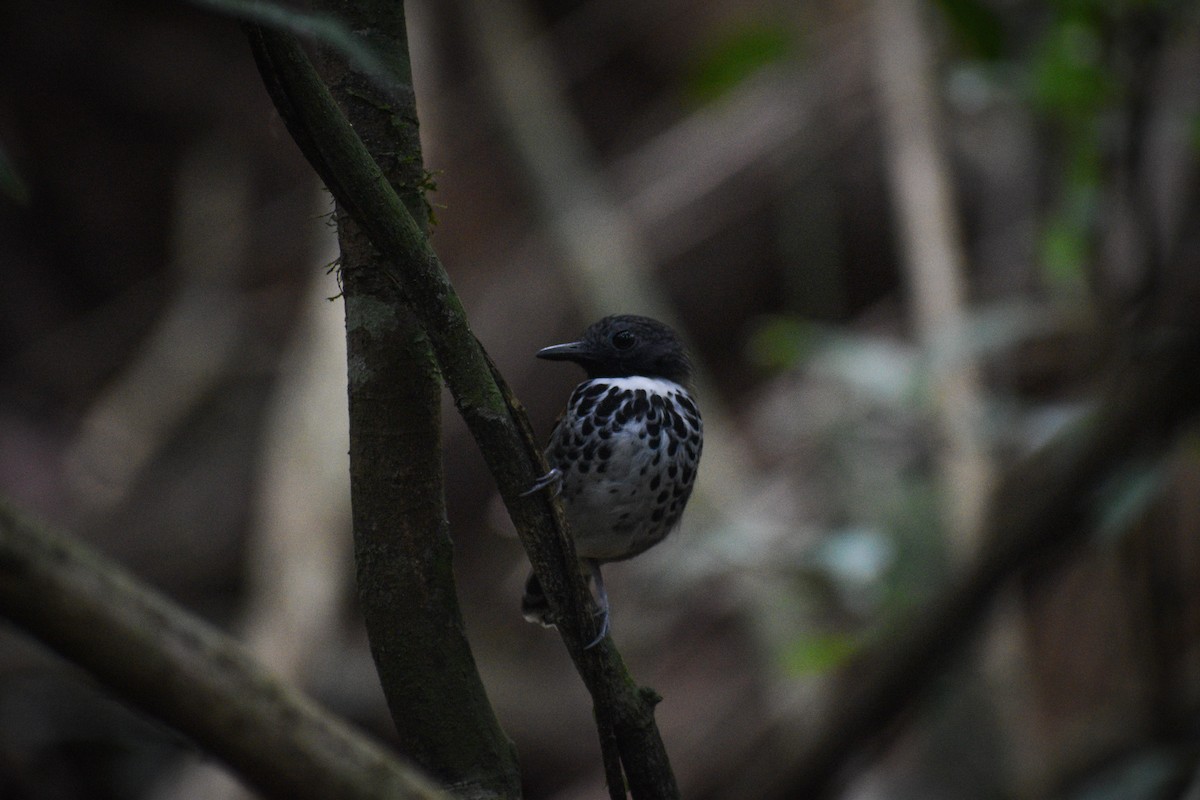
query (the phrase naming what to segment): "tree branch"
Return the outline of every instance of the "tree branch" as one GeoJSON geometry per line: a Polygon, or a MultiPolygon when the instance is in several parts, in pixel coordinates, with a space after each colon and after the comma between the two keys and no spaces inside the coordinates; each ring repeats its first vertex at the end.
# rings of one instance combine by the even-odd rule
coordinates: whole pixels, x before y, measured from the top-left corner
{"type": "Polygon", "coordinates": [[[950,166],[942,140],[945,131],[936,99],[937,78],[929,54],[933,51],[925,24],[926,7],[915,0],[875,0],[869,5],[874,37],[873,60],[891,194],[897,217],[906,280],[912,297],[912,314],[921,344],[929,358],[932,400],[945,445],[937,450],[946,533],[951,555],[963,564],[977,550],[986,507],[994,477],[984,438],[984,407],[979,370],[969,342],[965,258],[957,217],[950,166]]]}
{"type": "Polygon", "coordinates": [[[637,688],[609,638],[590,650],[583,649],[595,626],[590,614],[590,599],[559,504],[544,492],[525,497],[521,494],[548,470],[524,413],[471,332],[459,300],[432,248],[338,109],[294,37],[248,25],[249,38],[266,85],[292,135],[336,199],[354,216],[389,263],[410,265],[402,274],[385,265],[422,325],[456,405],[490,469],[534,569],[560,622],[559,631],[594,702],[606,712],[597,718],[610,718],[626,777],[634,798],[678,797],[678,789],[652,712],[656,697],[637,688]]]}
{"type": "MultiPolygon", "coordinates": [[[[381,257],[359,225],[339,206],[337,216],[349,370],[350,474],[358,596],[376,667],[404,751],[463,798],[519,797],[520,775],[515,748],[503,731],[488,698],[467,638],[452,569],[453,550],[445,508],[441,451],[441,382],[429,342],[388,274],[410,272],[414,266],[403,261],[381,269],[381,257]]],[[[322,67],[338,103],[415,220],[426,220],[425,179],[409,59],[403,4],[388,0],[326,0],[323,4],[362,39],[358,46],[373,51],[387,71],[387,90],[349,67],[344,56],[328,47],[322,51],[322,67]]]]}
{"type": "Polygon", "coordinates": [[[0,500],[0,613],[97,677],[125,700],[182,731],[229,765],[264,796],[318,800],[378,800],[382,798],[449,799],[432,781],[398,760],[259,667],[241,645],[140,584],[134,577],[76,540],[52,532],[22,517],[6,502],[0,500]]]}

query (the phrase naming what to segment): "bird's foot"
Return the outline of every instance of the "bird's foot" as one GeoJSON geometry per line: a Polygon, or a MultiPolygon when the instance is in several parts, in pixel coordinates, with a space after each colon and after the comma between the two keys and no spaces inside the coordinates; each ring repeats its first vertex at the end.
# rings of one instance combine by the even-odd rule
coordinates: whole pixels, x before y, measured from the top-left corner
{"type": "Polygon", "coordinates": [[[546,474],[536,480],[530,488],[519,495],[525,497],[532,495],[541,490],[551,486],[555,487],[554,493],[557,494],[560,489],[563,475],[559,469],[556,467],[551,469],[546,474]]]}
{"type": "Polygon", "coordinates": [[[585,650],[592,648],[601,642],[610,633],[610,608],[606,589],[599,562],[589,559],[587,562],[595,587],[597,607],[594,616],[600,619],[600,629],[594,639],[585,646],[585,650]]]}

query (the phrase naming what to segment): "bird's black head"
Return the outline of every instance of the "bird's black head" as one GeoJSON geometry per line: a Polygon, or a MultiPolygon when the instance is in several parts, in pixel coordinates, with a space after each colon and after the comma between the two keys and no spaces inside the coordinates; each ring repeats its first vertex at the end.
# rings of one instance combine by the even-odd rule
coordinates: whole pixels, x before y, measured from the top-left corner
{"type": "Polygon", "coordinates": [[[603,318],[589,327],[578,341],[546,347],[537,353],[538,358],[573,361],[583,367],[590,378],[642,376],[663,378],[684,384],[691,379],[691,363],[678,337],[670,327],[651,318],[633,315],[615,315],[603,318]]]}

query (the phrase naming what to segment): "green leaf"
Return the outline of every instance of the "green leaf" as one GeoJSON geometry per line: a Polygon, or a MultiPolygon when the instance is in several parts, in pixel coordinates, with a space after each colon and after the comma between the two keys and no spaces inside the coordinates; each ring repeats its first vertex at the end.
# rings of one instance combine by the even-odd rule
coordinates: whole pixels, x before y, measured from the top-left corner
{"type": "Polygon", "coordinates": [[[777,316],[765,316],[751,333],[748,344],[749,356],[754,363],[771,370],[780,370],[793,366],[811,353],[823,336],[814,324],[793,317],[777,316]]]}
{"type": "Polygon", "coordinates": [[[1039,45],[1033,62],[1032,85],[1035,102],[1048,114],[1068,120],[1077,120],[1090,117],[1114,100],[1116,95],[1116,83],[1103,61],[1103,49],[1099,32],[1094,26],[1080,19],[1070,18],[1054,24],[1039,45]]]}
{"type": "Polygon", "coordinates": [[[856,639],[848,634],[838,633],[824,633],[804,637],[790,643],[782,655],[783,666],[787,673],[796,677],[825,673],[837,668],[846,662],[859,649],[856,639]]]}
{"type": "Polygon", "coordinates": [[[962,47],[973,57],[988,61],[998,60],[1003,55],[1003,26],[999,15],[990,7],[977,0],[938,0],[937,5],[950,25],[962,47]]]}
{"type": "Polygon", "coordinates": [[[700,55],[686,84],[687,94],[697,103],[707,103],[718,99],[764,67],[789,57],[793,52],[792,29],[784,25],[757,21],[726,31],[700,55]]]}
{"type": "Polygon", "coordinates": [[[1049,287],[1063,294],[1076,294],[1086,286],[1085,265],[1089,250],[1088,240],[1083,230],[1078,226],[1071,224],[1061,217],[1050,221],[1042,234],[1041,251],[1042,274],[1049,287]]]}

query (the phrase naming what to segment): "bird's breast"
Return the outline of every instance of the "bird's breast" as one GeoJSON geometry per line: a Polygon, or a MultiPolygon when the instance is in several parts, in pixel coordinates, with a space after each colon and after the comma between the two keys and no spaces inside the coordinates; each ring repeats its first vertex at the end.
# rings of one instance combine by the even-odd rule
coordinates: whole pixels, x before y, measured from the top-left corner
{"type": "Polygon", "coordinates": [[[580,556],[605,560],[630,558],[661,540],[678,522],[691,491],[702,446],[702,419],[693,399],[683,386],[665,379],[641,377],[591,379],[580,384],[571,395],[566,412],[555,429],[547,455],[549,460],[563,473],[562,497],[580,556]]]}

